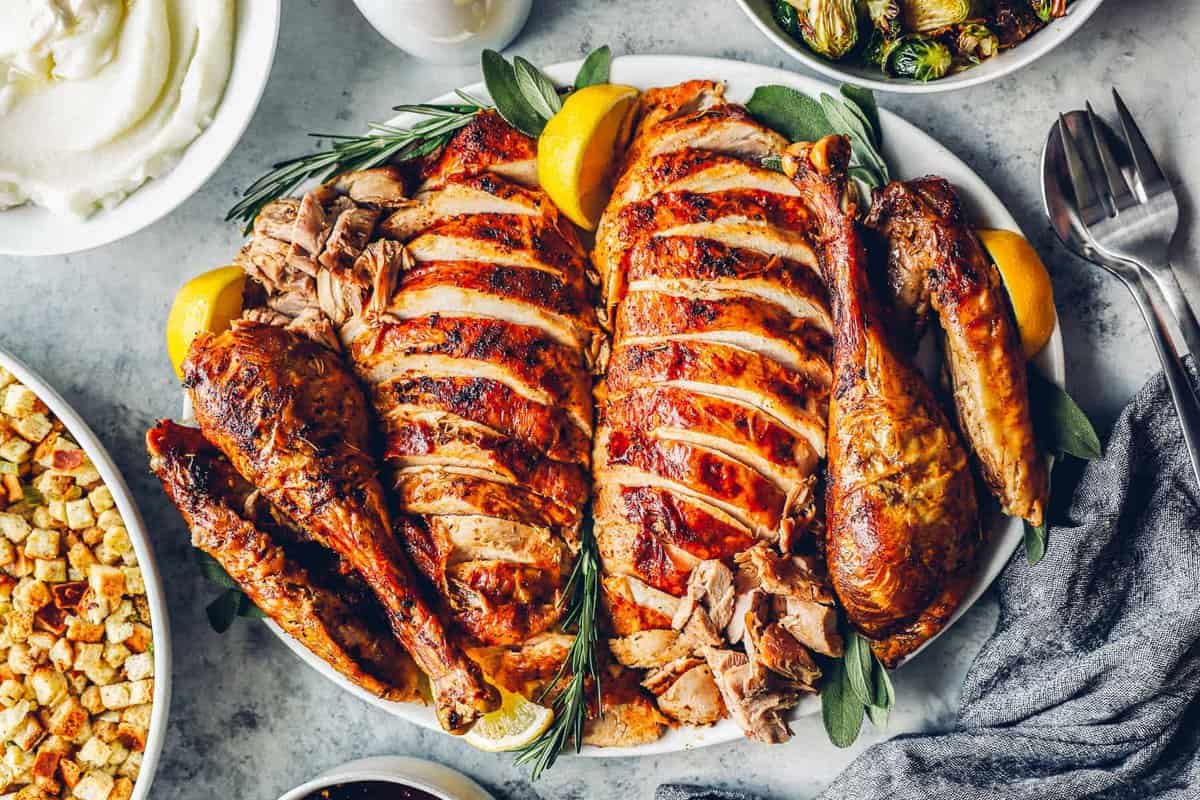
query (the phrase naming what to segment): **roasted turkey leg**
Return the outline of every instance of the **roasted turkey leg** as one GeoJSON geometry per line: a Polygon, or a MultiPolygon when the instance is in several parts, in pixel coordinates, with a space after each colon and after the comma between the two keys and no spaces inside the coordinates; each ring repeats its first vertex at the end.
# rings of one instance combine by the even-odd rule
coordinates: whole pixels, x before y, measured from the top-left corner
{"type": "Polygon", "coordinates": [[[317,576],[290,556],[268,531],[259,527],[245,512],[246,495],[253,491],[221,453],[205,439],[198,429],[163,421],[147,433],[147,448],[151,458],[151,467],[190,528],[192,544],[217,560],[251,600],[283,629],[357,685],[386,699],[402,702],[420,701],[419,674],[413,661],[394,638],[372,626],[374,614],[345,595],[346,586],[328,585],[329,575],[317,576]]]}
{"type": "Polygon", "coordinates": [[[220,336],[202,335],[193,345],[184,366],[185,380],[202,432],[266,498],[315,539],[340,555],[370,586],[387,613],[392,630],[430,679],[441,725],[452,733],[466,731],[481,714],[498,707],[497,691],[483,682],[478,669],[448,636],[445,627],[422,598],[412,572],[392,532],[375,462],[368,450],[368,411],[362,392],[334,353],[289,331],[270,325],[241,322],[220,336]]]}
{"type": "Polygon", "coordinates": [[[845,137],[828,137],[817,143],[792,145],[783,162],[813,213],[819,257],[829,287],[834,321],[833,386],[829,412],[826,557],[832,582],[849,619],[873,641],[873,649],[885,664],[893,665],[941,629],[959,602],[970,578],[979,539],[976,497],[965,447],[920,374],[898,353],[889,338],[879,304],[869,284],[865,250],[855,226],[853,206],[846,199],[846,178],[850,149],[845,137]]]}

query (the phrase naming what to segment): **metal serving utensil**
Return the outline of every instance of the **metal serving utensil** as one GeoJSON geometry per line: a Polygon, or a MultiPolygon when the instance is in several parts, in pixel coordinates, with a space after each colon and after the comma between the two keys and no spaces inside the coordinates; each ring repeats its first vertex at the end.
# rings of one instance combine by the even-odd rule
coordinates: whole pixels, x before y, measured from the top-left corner
{"type": "Polygon", "coordinates": [[[1150,273],[1133,261],[1116,257],[1093,240],[1080,209],[1088,209],[1094,218],[1097,211],[1089,201],[1086,187],[1077,187],[1085,196],[1082,205],[1076,202],[1077,183],[1071,175],[1080,175],[1082,159],[1077,144],[1082,132],[1098,131],[1100,137],[1108,135],[1106,126],[1086,111],[1073,111],[1062,115],[1050,131],[1043,155],[1042,171],[1044,207],[1052,226],[1063,244],[1082,258],[1100,266],[1119,279],[1131,293],[1148,326],[1154,346],[1162,364],[1170,392],[1179,417],[1184,439],[1198,485],[1200,485],[1200,403],[1186,373],[1181,357],[1167,331],[1173,316],[1160,288],[1150,273]]]}
{"type": "Polygon", "coordinates": [[[1178,227],[1179,207],[1175,194],[1124,102],[1114,88],[1113,96],[1124,136],[1120,140],[1095,113],[1090,103],[1075,125],[1064,123],[1071,135],[1066,141],[1066,156],[1079,215],[1096,248],[1116,258],[1134,262],[1150,274],[1175,317],[1189,351],[1200,359],[1200,326],[1169,262],[1169,247],[1178,227]]]}

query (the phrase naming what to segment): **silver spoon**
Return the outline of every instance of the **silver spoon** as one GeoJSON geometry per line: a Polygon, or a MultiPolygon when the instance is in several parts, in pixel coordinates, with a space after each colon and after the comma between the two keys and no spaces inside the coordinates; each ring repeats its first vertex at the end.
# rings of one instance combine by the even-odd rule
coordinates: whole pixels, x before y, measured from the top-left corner
{"type": "MultiPolygon", "coordinates": [[[[1060,123],[1055,123],[1049,134],[1042,159],[1043,196],[1046,212],[1052,226],[1065,246],[1080,257],[1103,268],[1122,282],[1132,295],[1148,326],[1153,343],[1163,367],[1169,390],[1180,420],[1183,436],[1190,458],[1194,475],[1200,487],[1200,404],[1193,390],[1179,353],[1167,332],[1172,316],[1158,287],[1132,262],[1115,258],[1100,251],[1094,244],[1079,214],[1063,144],[1060,123]]],[[[1080,130],[1088,123],[1085,111],[1073,111],[1060,116],[1067,126],[1080,130]]]]}

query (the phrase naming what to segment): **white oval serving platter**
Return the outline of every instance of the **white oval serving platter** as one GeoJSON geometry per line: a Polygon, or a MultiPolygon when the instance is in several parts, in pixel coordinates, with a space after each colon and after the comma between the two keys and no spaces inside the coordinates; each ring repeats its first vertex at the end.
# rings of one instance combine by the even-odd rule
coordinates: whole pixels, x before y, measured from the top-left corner
{"type": "MultiPolygon", "coordinates": [[[[976,226],[1020,231],[1016,221],[982,178],[933,138],[889,111],[880,109],[884,154],[896,179],[910,179],[929,174],[940,174],[957,187],[976,226]]],[[[817,97],[822,92],[836,93],[836,88],[820,81],[786,71],[735,61],[706,58],[658,55],[621,57],[614,60],[611,81],[643,88],[667,85],[698,78],[722,79],[727,83],[727,98],[740,102],[747,100],[755,87],[765,84],[784,84],[817,97]]],[[[581,755],[592,757],[624,757],[668,753],[742,739],[742,732],[731,719],[707,728],[674,728],[656,742],[633,748],[584,747],[581,755]]],[[[954,624],[979,598],[996,577],[1024,537],[1021,520],[1000,518],[983,552],[978,577],[945,629],[954,624]]],[[[303,661],[353,695],[396,716],[432,730],[441,730],[432,708],[381,700],[347,680],[268,620],[272,629],[303,661]]],[[[1057,325],[1050,341],[1034,361],[1045,376],[1062,385],[1065,376],[1062,337],[1057,325]]],[[[576,61],[547,67],[545,72],[560,84],[570,84],[580,63],[576,61]]],[[[796,717],[820,711],[820,698],[807,697],[795,711],[796,717]]],[[[483,84],[465,87],[472,96],[487,97],[483,84]]],[[[430,102],[453,102],[456,98],[450,92],[430,102]]],[[[917,663],[912,669],[920,669],[919,649],[906,663],[917,663]]],[[[400,116],[392,124],[409,124],[413,118],[400,116]]]]}

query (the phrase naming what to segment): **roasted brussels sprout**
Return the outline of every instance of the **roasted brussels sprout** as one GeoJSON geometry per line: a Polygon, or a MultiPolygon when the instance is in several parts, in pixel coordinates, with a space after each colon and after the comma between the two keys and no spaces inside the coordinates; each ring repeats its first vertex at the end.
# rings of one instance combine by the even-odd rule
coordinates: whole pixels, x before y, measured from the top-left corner
{"type": "Polygon", "coordinates": [[[891,37],[900,33],[900,0],[865,0],[864,3],[867,14],[873,27],[885,37],[891,37]]]}
{"type": "Polygon", "coordinates": [[[902,19],[906,31],[920,33],[938,30],[962,23],[977,15],[974,0],[903,0],[902,19]]]}
{"type": "Polygon", "coordinates": [[[882,30],[875,28],[871,33],[862,55],[864,63],[878,68],[882,71],[891,50],[900,39],[886,35],[882,30]]]}
{"type": "Polygon", "coordinates": [[[943,77],[949,70],[953,62],[951,51],[946,45],[935,39],[918,34],[907,34],[896,41],[887,53],[883,65],[884,71],[893,76],[923,81],[935,80],[943,77]]]}
{"type": "Polygon", "coordinates": [[[959,27],[956,32],[955,43],[959,56],[963,59],[972,63],[978,63],[991,57],[999,51],[999,40],[996,34],[986,26],[978,23],[968,23],[959,27]]]}
{"type": "Polygon", "coordinates": [[[859,25],[859,0],[788,0],[795,10],[801,38],[809,48],[820,55],[833,60],[841,59],[854,48],[858,41],[859,25]]]}
{"type": "Polygon", "coordinates": [[[775,0],[773,7],[773,14],[776,21],[783,30],[791,37],[798,40],[802,39],[802,33],[799,24],[798,10],[787,0],[775,0]]]}

